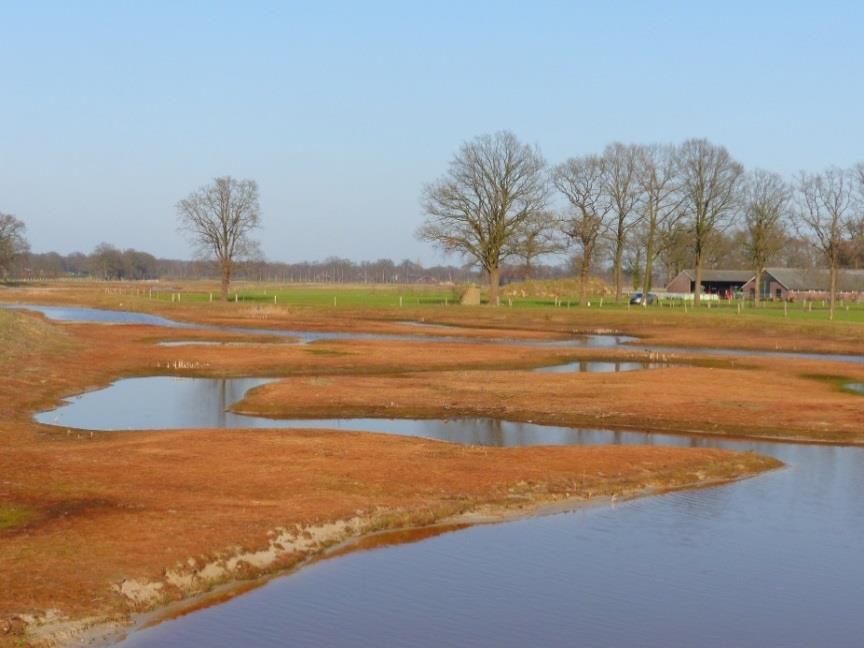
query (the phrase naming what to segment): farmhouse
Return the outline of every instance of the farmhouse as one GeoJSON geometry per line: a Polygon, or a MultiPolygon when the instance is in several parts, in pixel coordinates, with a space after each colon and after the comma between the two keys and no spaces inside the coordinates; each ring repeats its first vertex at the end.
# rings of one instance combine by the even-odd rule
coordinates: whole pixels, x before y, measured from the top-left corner
{"type": "MultiPolygon", "coordinates": [[[[795,268],[766,268],[761,277],[760,295],[767,299],[776,299],[792,301],[805,300],[821,300],[829,298],[830,284],[830,274],[828,270],[795,268]]],[[[840,270],[837,275],[837,298],[853,301],[864,300],[864,270],[840,270]]],[[[751,276],[742,289],[745,295],[752,298],[755,292],[755,276],[751,276]]]]}
{"type": "MultiPolygon", "coordinates": [[[[793,301],[804,300],[820,300],[829,299],[830,275],[829,270],[796,268],[766,268],[762,274],[760,292],[761,298],[793,301]]],[[[753,298],[755,294],[755,279],[754,272],[749,270],[723,270],[705,269],[702,274],[702,292],[728,298],[740,291],[746,297],[753,298]]],[[[837,297],[849,301],[864,301],[864,270],[845,270],[838,271],[837,288],[837,297]]],[[[673,278],[667,286],[668,293],[695,293],[695,271],[686,268],[673,278]]]]}
{"type": "MultiPolygon", "coordinates": [[[[702,294],[716,294],[722,297],[731,297],[735,292],[740,291],[745,284],[753,278],[754,273],[749,270],[726,270],[704,269],[701,276],[702,294]]],[[[691,269],[684,269],[667,284],[667,292],[672,293],[695,293],[695,271],[691,269]]]]}

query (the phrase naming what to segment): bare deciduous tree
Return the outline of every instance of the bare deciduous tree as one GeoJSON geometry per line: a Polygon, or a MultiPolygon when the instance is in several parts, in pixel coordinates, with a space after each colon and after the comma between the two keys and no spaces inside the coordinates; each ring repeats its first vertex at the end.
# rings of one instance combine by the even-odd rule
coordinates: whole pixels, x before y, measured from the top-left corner
{"type": "Polygon", "coordinates": [[[810,174],[802,172],[799,177],[797,188],[799,206],[796,216],[798,225],[804,234],[809,236],[820,250],[829,267],[830,278],[829,291],[829,319],[833,319],[836,299],[837,276],[844,232],[854,204],[853,174],[846,170],[832,167],[819,174],[810,174]]]}
{"type": "Polygon", "coordinates": [[[743,187],[743,208],[746,230],[745,249],[755,274],[754,302],[758,305],[760,301],[762,275],[767,264],[779,254],[786,238],[783,222],[787,214],[790,198],[790,189],[784,180],[778,174],[756,169],[747,177],[743,187]]]}
{"type": "Polygon", "coordinates": [[[526,222],[545,210],[548,188],[544,172],[546,164],[538,148],[521,143],[513,133],[504,131],[489,135],[484,135],[464,144],[452,160],[445,176],[424,188],[422,202],[427,218],[417,234],[418,238],[434,243],[446,252],[456,252],[475,260],[488,276],[490,304],[498,304],[501,262],[518,252],[526,222]]]}
{"type": "Polygon", "coordinates": [[[612,202],[606,190],[608,179],[607,166],[603,156],[589,155],[578,158],[572,158],[554,168],[552,177],[554,186],[564,195],[569,204],[569,212],[562,217],[561,224],[563,232],[579,246],[581,254],[579,300],[580,304],[584,303],[587,280],[598,239],[613,208],[612,202]]]}
{"type": "Polygon", "coordinates": [[[702,271],[708,246],[715,233],[727,226],[735,213],[738,186],[743,173],[743,167],[735,161],[724,147],[715,145],[704,139],[690,139],[681,144],[677,152],[682,198],[689,220],[689,225],[693,236],[695,285],[694,304],[700,304],[702,271]]]}
{"type": "Polygon", "coordinates": [[[554,213],[543,211],[526,220],[518,237],[518,245],[513,255],[522,260],[523,279],[532,279],[535,261],[544,256],[563,252],[567,248],[554,213]]]}
{"type": "Polygon", "coordinates": [[[27,253],[29,247],[25,237],[25,224],[14,216],[10,214],[0,213],[0,276],[7,277],[16,258],[27,253]]]}
{"type": "Polygon", "coordinates": [[[639,220],[636,207],[641,195],[637,172],[637,162],[639,147],[616,142],[607,146],[603,155],[606,165],[606,191],[612,204],[614,218],[610,228],[611,232],[613,256],[613,280],[615,287],[615,300],[620,301],[622,290],[622,261],[627,242],[627,237],[631,229],[639,220]]]}
{"type": "MultiPolygon", "coordinates": [[[[645,264],[642,285],[643,294],[647,295],[652,289],[654,262],[671,238],[663,236],[663,232],[669,232],[675,227],[682,214],[680,208],[681,198],[678,192],[676,159],[674,147],[665,145],[650,145],[639,147],[636,159],[636,175],[641,194],[640,208],[644,227],[645,264]]],[[[647,298],[641,303],[647,307],[647,298]]]]}
{"type": "Polygon", "coordinates": [[[258,186],[254,180],[238,180],[228,176],[216,178],[211,184],[201,187],[176,205],[181,229],[185,231],[202,254],[214,257],[221,270],[221,294],[226,301],[234,263],[258,247],[249,238],[249,233],[260,225],[260,211],[258,186]]]}

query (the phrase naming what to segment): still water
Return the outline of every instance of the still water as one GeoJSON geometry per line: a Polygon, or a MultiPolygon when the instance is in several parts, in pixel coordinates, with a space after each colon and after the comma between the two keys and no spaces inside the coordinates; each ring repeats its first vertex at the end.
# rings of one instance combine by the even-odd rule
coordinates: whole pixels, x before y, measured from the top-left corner
{"type": "Polygon", "coordinates": [[[614,348],[637,339],[622,335],[583,335],[561,340],[545,340],[463,337],[456,335],[412,335],[294,330],[224,326],[182,322],[145,313],[79,307],[51,306],[32,304],[0,304],[1,307],[30,310],[41,313],[50,319],[58,321],[115,324],[137,324],[179,329],[195,329],[254,335],[264,335],[299,339],[303,343],[330,340],[379,340],[440,342],[490,343],[526,346],[555,347],[614,348]]]}
{"type": "Polygon", "coordinates": [[[220,326],[181,322],[144,313],[77,307],[48,306],[32,304],[0,304],[0,307],[25,309],[43,313],[48,318],[61,321],[103,323],[112,324],[141,324],[180,329],[197,329],[256,335],[266,335],[295,338],[305,343],[321,340],[333,340],[342,339],[365,340],[383,339],[402,341],[487,343],[545,347],[574,347],[620,349],[658,353],[675,353],[688,352],[724,356],[738,355],[769,356],[797,359],[823,360],[864,364],[864,355],[834,354],[799,352],[767,351],[702,347],[697,348],[645,345],[633,345],[639,338],[623,335],[582,335],[563,340],[490,339],[450,336],[348,333],[220,326]]]}
{"type": "Polygon", "coordinates": [[[402,646],[420,648],[439,646],[606,646],[673,647],[864,646],[864,555],[864,449],[552,427],[481,419],[444,421],[353,420],[341,421],[274,421],[225,413],[225,408],[263,380],[203,380],[160,377],[122,380],[103,390],[91,392],[38,417],[40,421],[94,429],[201,427],[342,427],[430,437],[453,442],[507,446],[534,444],[654,444],[751,450],[780,458],[787,468],[726,486],[675,493],[562,514],[467,529],[411,544],[351,554],[316,564],[229,601],[131,634],[123,646],[211,647],[248,646],[402,646]]]}

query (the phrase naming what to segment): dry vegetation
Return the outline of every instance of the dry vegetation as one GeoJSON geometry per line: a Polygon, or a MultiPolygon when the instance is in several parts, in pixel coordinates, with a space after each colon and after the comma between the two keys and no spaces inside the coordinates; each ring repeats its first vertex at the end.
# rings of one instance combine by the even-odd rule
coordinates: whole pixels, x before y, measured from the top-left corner
{"type": "MultiPolygon", "coordinates": [[[[860,441],[864,399],[840,392],[828,376],[864,377],[861,366],[772,359],[714,360],[712,366],[679,367],[626,374],[538,374],[523,369],[583,357],[611,355],[601,350],[378,340],[323,342],[300,347],[258,335],[251,345],[161,347],[156,341],[178,339],[238,341],[237,336],[200,330],[178,331],[153,327],[47,323],[36,315],[0,312],[4,344],[0,365],[0,615],[0,636],[13,643],[29,621],[31,638],[40,621],[68,641],[82,626],[62,626],[63,618],[98,623],[205,590],[217,583],[287,568],[345,539],[380,529],[433,524],[467,512],[506,509],[530,510],[549,501],[578,501],[611,494],[625,496],[740,477],[776,466],[773,460],[716,450],[636,447],[480,448],[375,434],[326,431],[254,431],[194,430],[89,434],[35,425],[29,417],[67,395],[104,385],[120,376],[170,374],[225,376],[284,376],[285,380],[256,391],[241,407],[270,415],[456,416],[464,414],[576,424],[646,425],[656,429],[778,435],[846,442],[860,441]]],[[[457,336],[558,337],[576,330],[604,328],[650,333],[656,341],[702,343],[739,340],[729,328],[704,320],[685,333],[660,316],[624,321],[624,313],[607,316],[480,309],[337,311],[214,304],[155,304],[145,299],[85,290],[52,287],[15,295],[20,301],[72,302],[155,311],[182,319],[284,328],[335,329],[423,334],[425,330],[399,322],[419,318],[473,327],[452,330],[457,336]]],[[[864,346],[857,331],[841,335],[834,330],[824,334],[795,333],[785,343],[850,351],[864,346]]],[[[747,342],[772,347],[779,333],[751,330],[747,342]]]]}

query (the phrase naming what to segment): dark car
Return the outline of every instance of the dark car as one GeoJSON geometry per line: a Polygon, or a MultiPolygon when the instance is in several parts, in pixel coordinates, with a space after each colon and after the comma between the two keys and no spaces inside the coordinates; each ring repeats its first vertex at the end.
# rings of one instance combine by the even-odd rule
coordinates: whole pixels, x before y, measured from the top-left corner
{"type": "Polygon", "coordinates": [[[643,299],[643,295],[640,291],[632,294],[629,301],[630,305],[642,305],[646,303],[649,305],[653,305],[657,299],[655,294],[651,293],[647,293],[647,298],[643,299]]]}

